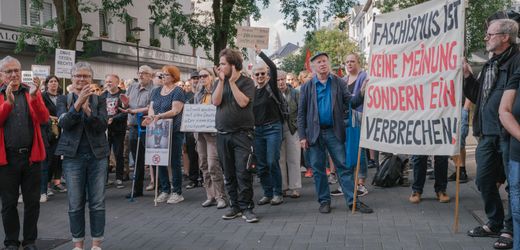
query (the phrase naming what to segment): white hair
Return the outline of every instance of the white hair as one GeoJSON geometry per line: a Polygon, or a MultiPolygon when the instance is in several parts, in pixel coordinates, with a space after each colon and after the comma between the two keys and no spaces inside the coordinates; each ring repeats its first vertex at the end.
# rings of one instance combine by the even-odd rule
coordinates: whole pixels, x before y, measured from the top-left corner
{"type": "Polygon", "coordinates": [[[71,74],[74,75],[74,73],[80,70],[88,70],[91,74],[93,77],[93,70],[90,64],[91,63],[85,62],[78,62],[73,66],[71,70],[71,74]]]}
{"type": "Polygon", "coordinates": [[[3,69],[7,63],[11,62],[15,62],[21,69],[21,64],[18,59],[15,58],[10,56],[8,56],[4,57],[1,61],[0,59],[0,69],[3,69]]]}

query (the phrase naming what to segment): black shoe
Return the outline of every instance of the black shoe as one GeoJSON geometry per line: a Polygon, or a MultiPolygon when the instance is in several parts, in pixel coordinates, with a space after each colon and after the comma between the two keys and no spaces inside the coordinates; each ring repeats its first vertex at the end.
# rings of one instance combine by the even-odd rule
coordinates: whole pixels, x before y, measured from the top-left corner
{"type": "Polygon", "coordinates": [[[321,205],[320,203],[319,212],[322,213],[330,213],[331,211],[330,203],[322,203],[321,205]]]}
{"type": "Polygon", "coordinates": [[[259,221],[258,217],[256,215],[251,209],[246,209],[248,210],[245,210],[242,216],[243,220],[244,218],[247,223],[255,223],[259,221]]]}
{"type": "Polygon", "coordinates": [[[24,245],[23,250],[38,250],[38,249],[35,244],[30,244],[25,246],[24,245]]]}
{"type": "Polygon", "coordinates": [[[371,160],[368,160],[367,168],[376,168],[377,166],[377,165],[375,161],[370,159],[371,160]]]}
{"type": "MultiPolygon", "coordinates": [[[[464,183],[468,182],[468,177],[466,171],[460,171],[459,181],[460,183],[464,183]]],[[[448,177],[448,181],[456,181],[456,172],[453,173],[453,174],[448,177]]]]}
{"type": "MultiPolygon", "coordinates": [[[[135,198],[136,197],[142,197],[143,195],[142,191],[141,193],[133,193],[133,197],[135,198]]],[[[130,193],[126,195],[125,198],[128,199],[133,198],[131,197],[132,193],[130,193]]]]}
{"type": "Polygon", "coordinates": [[[236,218],[243,215],[239,208],[233,207],[231,208],[230,208],[228,212],[222,216],[222,219],[226,220],[230,220],[236,218]]]}
{"type": "Polygon", "coordinates": [[[19,247],[18,246],[10,245],[8,246],[7,246],[4,248],[2,249],[7,250],[19,250],[19,247]]]}
{"type": "MultiPolygon", "coordinates": [[[[373,209],[372,209],[365,204],[361,202],[358,202],[357,206],[356,204],[356,211],[360,212],[361,213],[370,214],[368,213],[373,213],[373,209]]],[[[349,205],[349,208],[352,212],[352,206],[354,205],[349,205]]]]}
{"type": "Polygon", "coordinates": [[[200,185],[198,181],[194,182],[193,181],[189,183],[186,187],[186,189],[192,189],[198,187],[200,187],[200,185]]]}

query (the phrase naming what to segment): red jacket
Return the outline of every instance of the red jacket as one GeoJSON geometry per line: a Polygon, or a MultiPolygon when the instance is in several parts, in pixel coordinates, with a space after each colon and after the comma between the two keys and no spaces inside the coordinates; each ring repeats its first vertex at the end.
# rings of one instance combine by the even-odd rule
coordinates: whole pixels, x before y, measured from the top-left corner
{"type": "MultiPolygon", "coordinates": [[[[25,96],[29,107],[29,111],[34,130],[33,142],[30,157],[29,159],[30,163],[39,162],[45,160],[46,156],[45,148],[41,133],[40,125],[48,122],[49,117],[49,113],[44,103],[41,93],[37,90],[36,97],[31,98],[27,90],[25,96]]],[[[0,95],[0,166],[4,166],[7,165],[4,136],[4,125],[13,107],[12,105],[5,101],[5,95],[0,95]]],[[[10,133],[23,133],[23,131],[10,131],[10,133]]]]}

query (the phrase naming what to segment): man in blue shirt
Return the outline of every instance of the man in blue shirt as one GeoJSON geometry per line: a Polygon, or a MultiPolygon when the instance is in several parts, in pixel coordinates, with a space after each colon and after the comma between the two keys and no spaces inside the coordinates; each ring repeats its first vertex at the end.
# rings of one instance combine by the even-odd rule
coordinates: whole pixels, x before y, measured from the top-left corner
{"type": "MultiPolygon", "coordinates": [[[[309,150],[309,160],[314,173],[314,178],[320,206],[319,211],[323,213],[330,213],[330,207],[331,199],[327,176],[325,172],[326,164],[326,149],[329,152],[337,171],[348,207],[352,210],[354,185],[353,174],[353,168],[346,168],[345,141],[345,125],[343,117],[345,109],[350,101],[353,108],[363,103],[363,96],[352,97],[347,88],[347,84],[340,78],[332,74],[328,55],[320,51],[310,59],[315,76],[301,87],[301,91],[298,112],[298,130],[301,147],[305,150],[309,150]]],[[[373,209],[359,201],[355,208],[362,213],[372,213],[373,209]]]]}

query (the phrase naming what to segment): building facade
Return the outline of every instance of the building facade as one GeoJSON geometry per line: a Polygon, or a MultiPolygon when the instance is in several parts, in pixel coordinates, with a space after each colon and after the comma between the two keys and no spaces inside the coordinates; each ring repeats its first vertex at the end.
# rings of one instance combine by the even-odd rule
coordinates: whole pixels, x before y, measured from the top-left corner
{"type": "MultiPolygon", "coordinates": [[[[181,80],[187,80],[191,71],[197,70],[197,67],[212,66],[212,62],[206,58],[204,51],[200,49],[195,49],[188,45],[180,45],[172,39],[160,35],[157,26],[153,24],[148,6],[150,0],[133,1],[133,5],[125,9],[131,18],[131,22],[125,23],[121,22],[115,17],[111,18],[107,13],[100,12],[82,13],[83,23],[90,24],[93,35],[88,42],[77,41],[76,61],[86,61],[92,64],[94,71],[94,79],[98,81],[104,79],[105,74],[114,73],[125,79],[135,78],[137,70],[137,49],[134,36],[130,30],[136,26],[145,30],[140,33],[139,52],[140,66],[145,64],[158,69],[167,64],[176,65],[181,71],[181,80]],[[84,49],[89,46],[88,56],[84,49]],[[85,56],[79,59],[78,55],[85,56]]],[[[25,41],[28,45],[24,51],[18,54],[14,54],[17,39],[20,35],[19,29],[32,27],[56,17],[56,10],[51,0],[43,0],[43,10],[37,12],[31,5],[31,0],[0,0],[0,58],[9,54],[21,60],[23,70],[31,70],[31,65],[36,64],[35,59],[36,50],[31,41],[25,41]]],[[[183,12],[188,13],[193,12],[194,6],[193,2],[189,0],[182,0],[183,12]]],[[[50,55],[45,62],[37,64],[51,65],[51,73],[54,72],[54,57],[50,55]]],[[[45,30],[44,34],[51,35],[56,32],[57,28],[45,30]]],[[[101,5],[101,0],[93,0],[94,4],[101,5]]]]}

